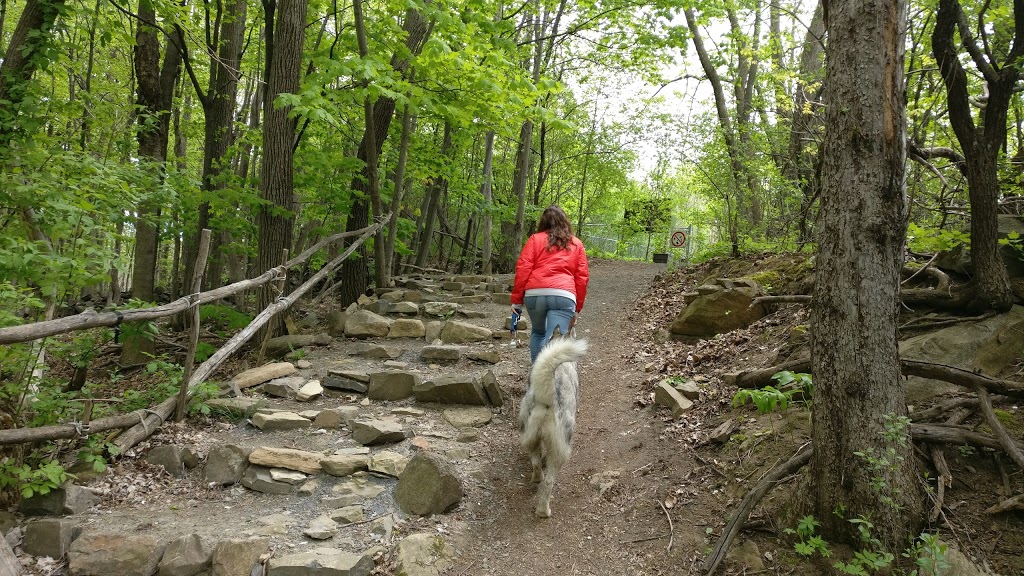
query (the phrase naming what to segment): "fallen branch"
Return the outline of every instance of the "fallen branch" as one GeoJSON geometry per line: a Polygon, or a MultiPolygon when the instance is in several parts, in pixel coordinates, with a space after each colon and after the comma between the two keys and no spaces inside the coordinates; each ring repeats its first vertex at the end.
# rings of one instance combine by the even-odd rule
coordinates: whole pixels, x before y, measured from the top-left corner
{"type": "MultiPolygon", "coordinates": [[[[908,416],[912,422],[923,422],[935,419],[947,413],[960,408],[968,408],[972,409],[977,408],[979,401],[977,398],[956,398],[930,408],[912,412],[908,416]]],[[[947,425],[952,424],[957,424],[960,422],[953,422],[951,423],[947,421],[947,425]]]]}
{"type": "Polygon", "coordinates": [[[927,319],[923,318],[912,321],[898,327],[900,331],[910,330],[929,329],[940,328],[959,324],[965,322],[976,321],[980,321],[996,315],[995,313],[991,312],[982,315],[969,317],[949,317],[934,319],[927,319]]]}
{"type": "Polygon", "coordinates": [[[762,296],[753,299],[751,305],[764,304],[791,303],[810,303],[813,298],[809,295],[778,295],[776,296],[762,296]]]}
{"type": "Polygon", "coordinates": [[[985,513],[990,514],[996,514],[1004,512],[1013,511],[1024,510],[1024,494],[1021,494],[1005,500],[992,506],[985,510],[985,513]]]}
{"type": "Polygon", "coordinates": [[[733,373],[727,373],[722,375],[723,380],[726,384],[736,386],[739,388],[760,388],[771,383],[773,375],[781,371],[802,372],[810,372],[811,364],[809,357],[800,359],[792,360],[776,366],[760,369],[754,369],[733,373]]]}
{"type": "MultiPolygon", "coordinates": [[[[196,387],[207,379],[218,366],[246,342],[266,323],[277,313],[287,309],[305,293],[330,274],[365,241],[379,230],[387,220],[386,217],[379,222],[370,227],[339,256],[327,264],[307,281],[284,298],[279,299],[263,310],[248,326],[233,337],[204,363],[198,367],[189,382],[189,397],[193,394],[196,387]]],[[[116,440],[115,444],[122,454],[149,436],[167,420],[175,406],[176,398],[171,397],[155,407],[143,421],[122,433],[116,440]]]]}
{"type": "Polygon", "coordinates": [[[980,384],[975,384],[975,388],[979,398],[981,413],[1004,451],[1013,459],[1022,470],[1024,470],[1024,454],[1019,447],[1015,445],[1014,441],[1009,435],[996,415],[993,408],[992,403],[987,390],[980,384]]]}
{"type": "Polygon", "coordinates": [[[669,524],[670,532],[669,542],[667,548],[667,552],[671,552],[672,547],[674,538],[674,528],[672,520],[668,511],[664,504],[659,499],[659,504],[661,508],[665,514],[669,524]]]}
{"type": "Polygon", "coordinates": [[[773,469],[744,497],[733,516],[723,530],[713,550],[706,560],[704,566],[707,576],[711,576],[724,559],[729,547],[755,506],[765,495],[772,488],[784,478],[794,473],[809,462],[814,450],[809,447],[795,455],[787,461],[773,469]]]}
{"type": "MultiPolygon", "coordinates": [[[[944,503],[945,490],[952,487],[953,480],[952,473],[947,464],[942,446],[938,444],[929,443],[928,446],[930,456],[935,466],[938,476],[936,496],[932,510],[929,516],[929,522],[934,523],[941,514],[944,503]]],[[[966,419],[970,412],[965,410],[959,410],[944,421],[946,426],[954,426],[960,424],[966,419]]]]}
{"type": "MultiPolygon", "coordinates": [[[[913,441],[920,441],[958,445],[970,445],[1001,450],[1002,446],[997,438],[990,435],[956,427],[933,424],[927,424],[911,423],[910,428],[913,441]]],[[[1024,449],[1024,445],[1020,442],[1013,442],[1018,449],[1024,449]]]]}

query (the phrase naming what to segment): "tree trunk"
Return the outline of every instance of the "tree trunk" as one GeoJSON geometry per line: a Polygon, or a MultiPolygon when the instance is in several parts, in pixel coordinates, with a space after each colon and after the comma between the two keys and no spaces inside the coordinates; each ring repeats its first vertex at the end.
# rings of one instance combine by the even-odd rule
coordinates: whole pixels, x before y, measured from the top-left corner
{"type": "Polygon", "coordinates": [[[402,120],[402,130],[400,140],[398,159],[393,178],[393,191],[390,208],[391,220],[388,230],[385,248],[386,267],[389,274],[396,272],[395,267],[396,260],[395,255],[395,249],[400,211],[405,189],[405,173],[408,157],[408,153],[415,119],[412,113],[411,107],[407,104],[404,109],[402,120]]]}
{"type": "Polygon", "coordinates": [[[485,146],[483,172],[483,181],[481,185],[481,192],[484,202],[482,221],[482,251],[481,255],[482,265],[482,274],[489,276],[492,272],[492,228],[493,224],[492,215],[493,206],[492,187],[493,155],[495,131],[490,129],[485,136],[485,146]]]}
{"type": "Polygon", "coordinates": [[[852,519],[867,517],[875,524],[871,534],[895,551],[905,548],[908,535],[916,535],[921,522],[922,502],[906,415],[907,409],[896,338],[900,273],[905,237],[902,217],[907,208],[904,193],[905,136],[903,88],[905,0],[833,0],[829,5],[826,104],[821,227],[830,232],[820,238],[812,313],[812,362],[815,386],[812,434],[815,450],[812,458],[813,506],[827,539],[858,542],[852,519]]]}
{"type": "Polygon", "coordinates": [[[17,117],[22,100],[26,96],[25,85],[36,69],[46,64],[46,48],[52,40],[51,31],[58,15],[64,4],[64,0],[27,0],[17,25],[11,37],[0,63],[0,101],[9,103],[0,107],[0,147],[7,147],[9,139],[19,124],[17,117]]]}
{"type": "MultiPolygon", "coordinates": [[[[137,99],[139,130],[138,134],[139,156],[143,160],[141,169],[153,171],[153,185],[162,180],[167,153],[171,112],[174,91],[181,65],[181,53],[169,39],[164,47],[164,63],[160,67],[161,47],[158,29],[144,23],[157,21],[153,3],[144,1],[139,4],[139,22],[137,26],[134,69],[137,77],[137,99]]],[[[153,301],[159,240],[159,227],[160,207],[157,200],[143,200],[137,209],[135,246],[131,287],[131,298],[148,302],[153,301]]],[[[148,361],[155,350],[153,340],[138,333],[124,338],[120,361],[122,365],[133,365],[148,361]]]]}
{"type": "MultiPolygon", "coordinates": [[[[341,285],[339,296],[343,307],[354,301],[368,288],[368,272],[366,258],[349,258],[343,264],[341,270],[341,285]]],[[[373,106],[373,135],[369,137],[375,143],[375,154],[379,156],[390,127],[395,108],[395,100],[381,96],[373,106]]],[[[430,30],[428,23],[420,12],[409,9],[406,13],[403,29],[407,33],[405,47],[412,56],[418,55],[421,50],[430,30]]],[[[354,231],[365,227],[369,221],[369,207],[365,200],[357,195],[354,201],[346,223],[346,231],[354,231]]],[[[366,193],[368,180],[367,165],[369,139],[364,128],[364,134],[356,157],[363,162],[363,171],[353,179],[351,186],[353,191],[366,193]]],[[[409,68],[409,59],[397,53],[391,59],[392,68],[404,76],[409,68]]]]}
{"type": "Polygon", "coordinates": [[[1024,38],[1019,31],[1024,29],[1024,11],[1019,2],[1014,2],[1015,38],[1004,62],[997,67],[993,54],[983,54],[974,37],[958,0],[940,0],[932,37],[933,52],[946,87],[950,124],[964,152],[971,210],[971,255],[975,275],[973,280],[974,300],[968,305],[972,310],[989,309],[1005,310],[1011,306],[1014,300],[1005,268],[998,254],[998,233],[997,205],[1000,192],[997,168],[999,155],[1005,143],[1008,108],[1020,73],[1019,68],[1024,52],[1024,38]],[[976,125],[970,101],[967,74],[960,62],[959,46],[954,44],[954,35],[958,30],[961,44],[970,52],[986,83],[988,98],[980,114],[980,126],[976,125]]]}
{"type": "MultiPolygon", "coordinates": [[[[445,176],[437,175],[432,181],[425,192],[427,196],[427,210],[424,216],[422,233],[417,245],[415,265],[419,267],[425,267],[429,256],[430,246],[436,225],[441,197],[447,187],[445,176]]],[[[445,122],[444,133],[440,153],[443,158],[447,158],[451,152],[452,142],[452,128],[450,122],[445,122]]]]}
{"type": "MultiPolygon", "coordinates": [[[[260,197],[266,202],[257,211],[258,245],[257,270],[263,271],[280,264],[281,254],[292,245],[295,206],[293,193],[295,121],[288,116],[291,107],[274,105],[278,96],[284,93],[298,93],[299,86],[307,8],[307,0],[265,0],[267,35],[266,54],[267,80],[263,114],[263,146],[260,168],[260,197]]],[[[262,310],[275,300],[271,285],[267,284],[257,292],[257,310],[262,310]]],[[[269,326],[272,335],[277,332],[277,326],[269,326]]]]}

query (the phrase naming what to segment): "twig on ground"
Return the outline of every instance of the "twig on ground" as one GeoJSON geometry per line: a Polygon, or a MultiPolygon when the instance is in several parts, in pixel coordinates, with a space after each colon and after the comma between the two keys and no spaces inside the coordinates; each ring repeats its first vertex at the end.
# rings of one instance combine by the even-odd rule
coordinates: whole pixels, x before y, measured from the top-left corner
{"type": "Polygon", "coordinates": [[[636,539],[632,540],[621,540],[619,544],[629,544],[638,543],[655,540],[671,536],[668,534],[663,534],[661,535],[653,536],[649,537],[636,539]]]}
{"type": "Polygon", "coordinates": [[[661,508],[665,514],[668,520],[670,529],[670,535],[669,542],[667,547],[667,551],[670,552],[673,544],[674,538],[674,528],[672,520],[670,515],[667,509],[664,505],[664,503],[659,500],[659,504],[661,508]]]}
{"type": "Polygon", "coordinates": [[[994,436],[998,439],[1000,445],[1003,449],[1017,464],[1022,469],[1024,469],[1024,454],[1019,447],[1015,445],[1014,441],[1009,435],[996,415],[993,408],[988,392],[983,385],[975,382],[975,388],[979,398],[981,411],[994,436]]]}

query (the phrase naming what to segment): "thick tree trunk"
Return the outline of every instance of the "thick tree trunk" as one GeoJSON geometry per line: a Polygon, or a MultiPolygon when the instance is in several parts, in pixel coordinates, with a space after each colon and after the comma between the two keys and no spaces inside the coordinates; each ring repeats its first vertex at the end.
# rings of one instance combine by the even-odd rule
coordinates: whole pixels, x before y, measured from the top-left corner
{"type": "Polygon", "coordinates": [[[906,0],[833,0],[830,4],[825,95],[826,115],[821,226],[830,232],[820,238],[812,316],[812,363],[816,389],[813,416],[812,499],[816,517],[822,522],[826,538],[856,542],[856,529],[848,520],[866,516],[875,524],[872,533],[893,550],[902,550],[920,526],[922,503],[906,416],[907,410],[896,337],[900,273],[905,235],[903,216],[907,208],[904,193],[905,137],[903,87],[903,33],[906,17],[906,0]]]}
{"type": "Polygon", "coordinates": [[[11,37],[0,63],[0,101],[9,102],[0,108],[0,148],[6,148],[10,137],[18,125],[17,116],[22,99],[26,96],[25,85],[37,69],[46,62],[42,56],[51,39],[51,32],[58,15],[64,5],[64,0],[27,0],[17,25],[11,37]]]}
{"type": "MultiPolygon", "coordinates": [[[[164,63],[160,67],[161,47],[158,30],[144,23],[157,21],[152,2],[140,2],[134,66],[138,84],[137,98],[139,130],[138,134],[139,156],[143,161],[142,169],[153,171],[153,185],[162,180],[167,153],[173,95],[181,64],[181,53],[169,39],[164,47],[164,63]]],[[[135,245],[131,289],[132,298],[148,302],[153,301],[159,240],[160,205],[156,200],[144,200],[137,209],[135,245]]],[[[132,365],[148,361],[155,350],[153,340],[141,334],[136,334],[124,339],[120,361],[122,365],[132,365]]]]}
{"type": "MultiPolygon", "coordinates": [[[[261,206],[257,212],[258,244],[257,269],[262,271],[279,265],[283,251],[292,247],[294,216],[293,178],[294,174],[293,156],[295,137],[295,121],[288,116],[291,107],[274,105],[278,96],[285,93],[298,93],[299,86],[307,7],[307,0],[281,0],[275,5],[269,0],[265,4],[268,31],[267,50],[267,83],[263,114],[263,146],[260,169],[260,197],[268,203],[261,206]]],[[[257,297],[257,309],[262,310],[273,302],[274,294],[269,284],[261,288],[257,297]]],[[[275,333],[277,327],[269,326],[271,333],[275,333]]]]}

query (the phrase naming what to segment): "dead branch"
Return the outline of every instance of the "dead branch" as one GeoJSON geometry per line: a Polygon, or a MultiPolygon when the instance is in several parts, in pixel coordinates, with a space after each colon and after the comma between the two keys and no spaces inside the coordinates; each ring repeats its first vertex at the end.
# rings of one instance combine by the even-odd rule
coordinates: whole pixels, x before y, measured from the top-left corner
{"type": "Polygon", "coordinates": [[[988,391],[981,384],[975,383],[974,385],[980,401],[980,408],[986,422],[999,442],[1002,448],[1017,464],[1024,471],[1024,454],[1019,447],[1017,447],[996,415],[994,411],[988,391]]]}
{"type": "Polygon", "coordinates": [[[671,552],[672,547],[674,538],[674,528],[672,520],[668,510],[663,503],[659,499],[659,504],[661,508],[665,514],[669,524],[670,531],[670,535],[669,542],[667,546],[667,552],[671,552]]]}
{"type": "MultiPolygon", "coordinates": [[[[218,366],[246,342],[266,323],[277,313],[287,309],[303,295],[330,274],[365,241],[379,230],[388,220],[390,214],[371,226],[339,256],[327,264],[306,282],[297,288],[285,298],[280,298],[261,312],[248,326],[233,337],[204,363],[198,367],[189,382],[189,397],[193,394],[196,387],[207,379],[218,366]]],[[[144,421],[125,431],[116,439],[115,443],[122,454],[155,432],[170,415],[174,408],[176,401],[176,397],[170,397],[151,410],[144,421]]]]}
{"type": "MultiPolygon", "coordinates": [[[[937,489],[936,496],[932,510],[929,516],[929,521],[933,523],[937,520],[941,513],[944,503],[945,490],[952,487],[953,479],[952,474],[945,459],[944,451],[941,445],[929,443],[928,446],[929,454],[935,466],[938,476],[937,489]]],[[[963,422],[970,413],[965,410],[959,410],[944,421],[946,426],[954,426],[963,422]]]]}
{"type": "Polygon", "coordinates": [[[804,372],[810,372],[811,364],[809,357],[800,359],[792,360],[776,366],[760,369],[754,369],[733,373],[727,373],[722,375],[723,380],[726,384],[735,386],[739,388],[760,388],[771,383],[773,375],[781,371],[804,372]]]}
{"type": "Polygon", "coordinates": [[[771,488],[775,487],[782,479],[794,473],[809,462],[813,452],[812,448],[808,447],[772,470],[748,492],[727,524],[724,529],[711,553],[705,561],[704,566],[707,576],[711,576],[724,559],[729,547],[755,506],[771,488]]]}
{"type": "Polygon", "coordinates": [[[996,514],[1004,512],[1013,511],[1024,510],[1024,494],[1021,494],[1005,500],[985,510],[985,513],[990,514],[996,514]]]}
{"type": "Polygon", "coordinates": [[[982,321],[997,314],[993,312],[980,315],[968,317],[922,318],[912,321],[898,327],[899,330],[903,331],[907,330],[932,329],[945,327],[971,321],[982,321]]]}
{"type": "MultiPolygon", "coordinates": [[[[1002,446],[995,437],[963,428],[933,424],[926,424],[912,423],[910,427],[913,440],[958,445],[970,445],[1001,450],[1002,446]]],[[[1015,441],[1015,446],[1019,449],[1024,449],[1024,444],[1015,441]]]]}
{"type": "MultiPolygon", "coordinates": [[[[954,398],[931,408],[912,412],[908,415],[911,421],[918,422],[923,422],[935,419],[947,413],[957,409],[966,407],[972,409],[977,408],[979,401],[975,398],[954,398]]],[[[960,422],[955,422],[951,424],[957,424],[960,422]]],[[[967,411],[965,415],[970,413],[967,411]]]]}
{"type": "Polygon", "coordinates": [[[0,328],[0,344],[10,344],[34,340],[72,331],[108,326],[116,326],[123,322],[131,322],[156,319],[174,315],[189,309],[193,306],[216,301],[236,293],[258,287],[278,277],[287,270],[303,262],[327,243],[358,234],[364,234],[375,227],[371,226],[357,231],[340,233],[318,243],[284,265],[273,268],[254,278],[241,281],[209,291],[185,296],[167,304],[149,308],[131,309],[114,312],[97,312],[90,310],[77,315],[46,321],[4,328],[0,328]]]}
{"type": "Polygon", "coordinates": [[[932,265],[935,259],[938,257],[939,253],[935,253],[930,260],[920,267],[916,268],[909,264],[905,264],[902,269],[904,273],[910,274],[910,276],[901,282],[901,287],[923,272],[937,281],[937,286],[933,289],[938,292],[944,293],[948,292],[951,281],[949,276],[945,273],[932,265]]]}
{"type": "Polygon", "coordinates": [[[762,296],[753,299],[751,305],[766,304],[791,303],[810,303],[813,298],[809,295],[778,295],[776,296],[762,296]]]}

